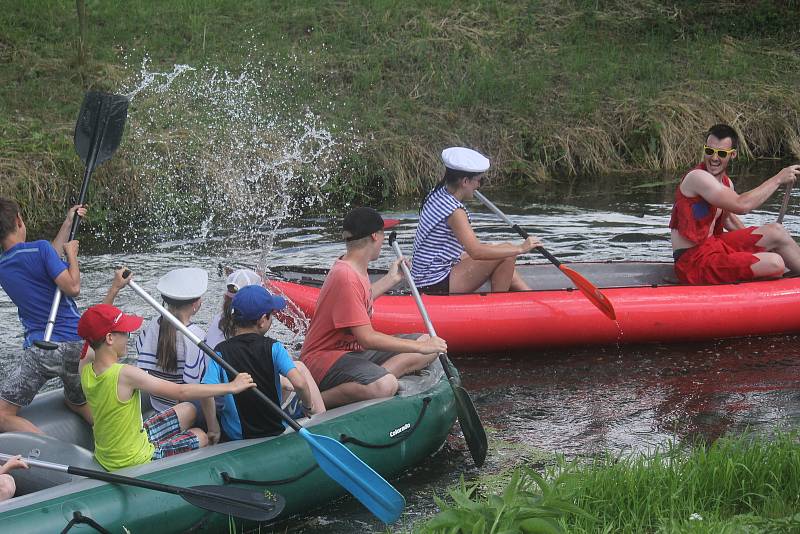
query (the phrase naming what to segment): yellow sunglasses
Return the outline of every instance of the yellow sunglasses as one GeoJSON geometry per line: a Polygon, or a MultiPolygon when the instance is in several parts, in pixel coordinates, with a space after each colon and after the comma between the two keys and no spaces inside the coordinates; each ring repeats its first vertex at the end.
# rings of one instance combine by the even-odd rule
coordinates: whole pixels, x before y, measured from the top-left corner
{"type": "Polygon", "coordinates": [[[729,157],[731,153],[735,152],[736,150],[735,148],[727,149],[723,149],[710,147],[704,144],[704,153],[709,156],[713,156],[716,153],[719,158],[724,158],[729,157]]]}

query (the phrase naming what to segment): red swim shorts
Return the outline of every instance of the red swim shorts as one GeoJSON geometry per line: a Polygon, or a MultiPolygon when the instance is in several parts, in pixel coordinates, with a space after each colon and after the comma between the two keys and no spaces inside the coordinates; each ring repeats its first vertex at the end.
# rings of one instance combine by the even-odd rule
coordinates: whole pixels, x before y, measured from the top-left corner
{"type": "Polygon", "coordinates": [[[760,260],[753,253],[763,252],[767,249],[755,245],[763,236],[752,232],[758,228],[756,226],[723,233],[718,236],[711,236],[699,245],[686,250],[675,263],[675,271],[678,278],[681,282],[696,285],[703,285],[722,284],[754,279],[754,275],[751,266],[760,260]]]}

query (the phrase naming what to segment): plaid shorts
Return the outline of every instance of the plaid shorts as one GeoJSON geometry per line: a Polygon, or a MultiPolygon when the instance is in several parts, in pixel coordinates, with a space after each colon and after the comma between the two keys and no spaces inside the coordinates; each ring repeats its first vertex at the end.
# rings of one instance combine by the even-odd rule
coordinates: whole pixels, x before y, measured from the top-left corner
{"type": "Polygon", "coordinates": [[[25,349],[19,362],[3,382],[0,388],[0,398],[19,407],[24,407],[30,404],[35,396],[47,381],[55,377],[60,377],[64,386],[64,396],[71,403],[75,405],[82,405],[87,402],[81,387],[78,366],[83,345],[83,341],[72,341],[70,342],[59,342],[56,350],[45,350],[32,345],[25,349]]]}
{"type": "Polygon", "coordinates": [[[146,420],[143,425],[148,435],[148,439],[156,447],[151,458],[155,460],[198,449],[200,446],[198,437],[194,433],[187,431],[181,431],[177,413],[171,408],[163,412],[157,413],[146,420]]]}

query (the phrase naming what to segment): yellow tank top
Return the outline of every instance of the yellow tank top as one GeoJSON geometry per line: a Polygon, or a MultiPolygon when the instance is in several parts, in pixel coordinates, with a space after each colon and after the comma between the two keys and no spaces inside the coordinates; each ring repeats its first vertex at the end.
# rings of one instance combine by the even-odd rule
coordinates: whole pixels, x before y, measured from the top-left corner
{"type": "Polygon", "coordinates": [[[150,462],[155,449],[143,427],[140,394],[139,390],[135,390],[131,398],[126,402],[120,402],[117,393],[117,385],[123,364],[116,363],[98,376],[90,363],[85,365],[81,373],[81,384],[93,415],[94,427],[95,457],[104,468],[110,471],[150,462]]]}

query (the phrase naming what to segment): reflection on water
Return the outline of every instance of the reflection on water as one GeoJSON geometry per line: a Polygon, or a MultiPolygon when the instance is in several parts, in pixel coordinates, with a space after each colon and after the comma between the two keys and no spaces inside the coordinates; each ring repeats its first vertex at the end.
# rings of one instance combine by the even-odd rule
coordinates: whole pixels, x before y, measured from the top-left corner
{"type": "Polygon", "coordinates": [[[476,400],[488,423],[506,435],[506,439],[517,440],[541,449],[577,455],[602,451],[644,451],[672,440],[714,439],[728,432],[751,430],[768,432],[778,426],[792,426],[800,420],[800,409],[797,405],[800,356],[796,335],[770,338],[756,338],[692,344],[607,347],[567,351],[547,351],[535,355],[477,356],[459,361],[468,389],[479,392],[476,400]]]}
{"type": "MultiPolygon", "coordinates": [[[[615,452],[644,451],[672,440],[713,439],[725,433],[749,429],[767,433],[776,428],[795,426],[800,419],[798,376],[800,353],[796,336],[671,345],[563,349],[525,353],[465,356],[456,362],[489,433],[492,450],[482,473],[492,473],[510,465],[535,459],[538,451],[583,455],[606,449],[615,452]]],[[[553,255],[573,261],[671,259],[667,226],[674,182],[647,188],[631,188],[625,180],[588,182],[581,190],[568,184],[523,193],[486,191],[514,220],[541,238],[553,255]]],[[[96,253],[82,257],[83,289],[79,304],[83,308],[102,299],[112,275],[111,266],[124,264],[131,268],[140,284],[154,295],[157,278],[170,269],[183,266],[199,266],[211,272],[210,288],[196,320],[205,324],[220,306],[225,283],[216,273],[216,264],[234,259],[241,264],[258,264],[264,236],[255,230],[249,239],[229,239],[220,231],[211,239],[186,239],[176,234],[158,243],[141,245],[146,252],[96,253]]],[[[442,493],[461,476],[477,476],[457,427],[442,451],[395,482],[408,501],[405,525],[435,512],[431,496],[442,493]]],[[[274,234],[275,247],[267,263],[277,266],[327,267],[342,251],[336,219],[292,219],[274,234]]],[[[347,501],[307,519],[282,525],[281,530],[319,532],[383,531],[382,527],[355,502],[347,501]]],[[[6,374],[18,356],[22,333],[14,310],[4,293],[0,293],[0,345],[3,349],[0,372],[6,374]]],[[[473,204],[475,229],[483,240],[515,240],[514,236],[492,216],[473,204]]],[[[398,229],[401,246],[410,253],[416,219],[416,209],[411,203],[385,211],[402,221],[398,229]]],[[[774,221],[782,196],[776,194],[769,204],[745,218],[749,225],[774,221]]],[[[117,301],[122,308],[150,317],[154,313],[128,290],[117,301]]],[[[272,333],[296,349],[297,343],[288,330],[279,326],[272,333]]],[[[800,232],[800,226],[791,208],[785,224],[794,235],[800,232]]],[[[387,265],[393,257],[388,247],[377,265],[387,265]]],[[[752,186],[752,179],[738,178],[740,189],[752,186]]],[[[543,261],[534,254],[524,260],[543,261]]]]}

